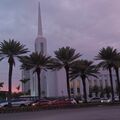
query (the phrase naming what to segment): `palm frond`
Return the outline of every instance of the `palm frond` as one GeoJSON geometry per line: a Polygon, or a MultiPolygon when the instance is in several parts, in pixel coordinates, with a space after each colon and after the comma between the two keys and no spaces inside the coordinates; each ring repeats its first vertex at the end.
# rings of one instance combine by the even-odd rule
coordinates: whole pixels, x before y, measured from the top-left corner
{"type": "Polygon", "coordinates": [[[2,60],[7,57],[8,57],[8,63],[13,64],[11,65],[15,65],[15,62],[14,57],[17,57],[22,55],[23,54],[27,53],[28,51],[28,49],[24,47],[26,46],[24,45],[23,45],[19,42],[12,39],[13,40],[9,39],[9,41],[4,40],[3,42],[0,42],[0,60],[2,60]]]}
{"type": "Polygon", "coordinates": [[[62,62],[55,58],[52,58],[49,63],[48,62],[47,68],[53,70],[58,70],[62,68],[63,67],[64,67],[62,63],[60,63],[62,62]]]}
{"type": "Polygon", "coordinates": [[[92,61],[84,60],[79,60],[77,61],[76,61],[72,64],[70,72],[70,76],[73,80],[74,77],[74,79],[80,76],[82,79],[83,76],[87,78],[88,77],[90,76],[97,77],[98,71],[99,70],[96,66],[95,64],[94,66],[92,61]]]}
{"type": "Polygon", "coordinates": [[[98,65],[99,67],[103,67],[103,69],[107,69],[112,67],[115,66],[116,62],[119,61],[120,59],[118,60],[118,56],[120,56],[120,53],[116,50],[118,49],[114,49],[113,47],[107,46],[109,47],[103,48],[101,49],[98,54],[95,58],[95,60],[100,60],[100,63],[98,65]]]}
{"type": "Polygon", "coordinates": [[[21,69],[31,70],[29,69],[34,69],[36,72],[37,68],[38,68],[42,70],[46,70],[47,66],[50,62],[51,58],[50,56],[47,56],[41,53],[35,52],[34,52],[28,56],[19,57],[21,64],[22,62],[21,69]]]}
{"type": "Polygon", "coordinates": [[[13,39],[11,40],[10,38],[9,41],[4,40],[4,41],[0,43],[0,55],[7,55],[8,57],[11,56],[16,56],[17,57],[18,56],[26,53],[29,52],[27,48],[24,47],[26,46],[20,43],[21,42],[16,41],[13,39]]]}
{"type": "Polygon", "coordinates": [[[60,49],[54,52],[55,53],[55,57],[64,64],[66,63],[70,63],[77,59],[81,56],[78,52],[76,55],[75,50],[76,49],[71,48],[67,46],[67,47],[58,48],[60,49]]]}
{"type": "Polygon", "coordinates": [[[0,88],[3,87],[4,83],[5,82],[0,82],[0,88]]]}
{"type": "Polygon", "coordinates": [[[20,82],[23,82],[21,83],[25,84],[31,79],[21,79],[20,82]]]}

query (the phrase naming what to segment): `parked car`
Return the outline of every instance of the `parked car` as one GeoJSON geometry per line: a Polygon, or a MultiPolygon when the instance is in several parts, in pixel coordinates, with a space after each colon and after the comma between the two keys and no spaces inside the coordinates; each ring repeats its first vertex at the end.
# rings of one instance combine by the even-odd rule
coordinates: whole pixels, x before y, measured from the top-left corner
{"type": "MultiPolygon", "coordinates": [[[[21,107],[28,106],[32,101],[25,100],[19,99],[13,99],[15,100],[11,100],[12,107],[21,107]]],[[[8,107],[8,101],[5,101],[0,103],[0,108],[7,107],[8,107]]]]}
{"type": "Polygon", "coordinates": [[[65,99],[65,100],[70,102],[72,104],[77,104],[77,101],[73,98],[69,99],[65,99]]]}
{"type": "Polygon", "coordinates": [[[41,106],[48,105],[52,104],[52,101],[48,100],[37,100],[33,102],[29,105],[34,106],[41,106]]]}
{"type": "Polygon", "coordinates": [[[119,101],[119,97],[117,96],[116,95],[114,99],[116,103],[117,102],[119,101]]]}
{"type": "Polygon", "coordinates": [[[97,103],[101,102],[101,98],[97,97],[93,98],[91,98],[90,102],[93,103],[97,103]]]}
{"type": "Polygon", "coordinates": [[[111,101],[111,99],[106,98],[102,98],[101,101],[101,103],[110,103],[111,101]]]}
{"type": "Polygon", "coordinates": [[[52,101],[52,105],[55,106],[64,106],[68,105],[77,104],[76,100],[72,98],[73,99],[59,99],[52,101]]]}
{"type": "Polygon", "coordinates": [[[74,104],[80,104],[84,102],[85,101],[80,98],[75,98],[73,99],[77,102],[74,104]]]}
{"type": "Polygon", "coordinates": [[[0,108],[5,107],[6,107],[7,104],[8,106],[8,102],[6,101],[1,101],[0,104],[0,108]]]}
{"type": "Polygon", "coordinates": [[[7,101],[5,100],[0,100],[0,103],[7,101]]]}
{"type": "Polygon", "coordinates": [[[59,107],[69,105],[71,104],[71,101],[67,100],[55,100],[52,102],[52,106],[58,106],[56,107],[61,106],[59,107]]]}
{"type": "Polygon", "coordinates": [[[77,104],[76,100],[72,98],[72,99],[59,98],[59,99],[46,100],[46,99],[37,100],[31,103],[31,106],[42,106],[40,107],[49,106],[62,106],[74,104],[77,104]]]}

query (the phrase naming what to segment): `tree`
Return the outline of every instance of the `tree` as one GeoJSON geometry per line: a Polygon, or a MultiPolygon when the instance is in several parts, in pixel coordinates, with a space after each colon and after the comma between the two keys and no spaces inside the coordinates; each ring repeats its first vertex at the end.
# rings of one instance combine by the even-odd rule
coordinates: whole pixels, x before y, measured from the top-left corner
{"type": "Polygon", "coordinates": [[[28,56],[21,57],[20,60],[22,63],[22,64],[21,68],[24,69],[28,70],[33,69],[33,73],[37,73],[38,83],[38,94],[39,100],[41,97],[41,77],[40,76],[42,71],[45,70],[46,71],[47,70],[47,66],[50,62],[51,61],[51,57],[49,56],[47,56],[40,52],[41,53],[35,52],[34,52],[28,56]]]}
{"type": "MultiPolygon", "coordinates": [[[[100,84],[99,91],[100,89],[100,98],[104,98],[104,91],[103,84],[102,80],[99,80],[100,84]]],[[[106,83],[107,85],[107,82],[106,83]]]]}
{"type": "Polygon", "coordinates": [[[22,83],[23,87],[24,90],[25,88],[26,83],[31,79],[21,79],[20,82],[22,83]]]}
{"type": "Polygon", "coordinates": [[[120,53],[117,52],[116,54],[117,54],[115,58],[113,63],[113,67],[115,71],[117,80],[116,84],[117,88],[117,92],[119,97],[119,102],[120,100],[120,80],[119,76],[120,78],[119,74],[120,62],[120,53]]]}
{"type": "Polygon", "coordinates": [[[111,86],[107,86],[104,88],[104,92],[109,100],[110,97],[110,93],[112,92],[111,86]]]}
{"type": "Polygon", "coordinates": [[[19,93],[20,87],[20,86],[19,84],[16,88],[16,89],[19,93]]]}
{"type": "Polygon", "coordinates": [[[95,65],[94,66],[92,61],[84,60],[79,60],[77,61],[76,61],[72,64],[71,69],[70,76],[72,80],[73,80],[78,77],[81,77],[83,85],[84,98],[85,102],[87,102],[87,98],[86,85],[86,80],[89,76],[98,77],[96,75],[98,72],[98,70],[95,65]]]}
{"type": "Polygon", "coordinates": [[[62,68],[64,68],[66,73],[66,77],[67,87],[67,91],[69,99],[71,98],[70,91],[69,75],[69,73],[71,64],[81,56],[79,53],[74,53],[76,52],[75,49],[71,48],[67,46],[68,47],[63,47],[58,49],[60,50],[57,50],[53,53],[55,53],[55,59],[53,59],[52,69],[58,69],[58,70],[62,68]]]}
{"type": "Polygon", "coordinates": [[[92,90],[92,86],[89,86],[89,95],[88,95],[91,99],[93,97],[92,90]]]}
{"type": "Polygon", "coordinates": [[[4,82],[0,82],[0,89],[3,88],[4,82]]]}
{"type": "Polygon", "coordinates": [[[99,94],[100,89],[98,85],[94,85],[92,89],[92,92],[95,93],[95,97],[98,97],[98,92],[99,94]]]}
{"type": "Polygon", "coordinates": [[[15,58],[18,58],[22,55],[28,52],[28,49],[24,47],[26,46],[24,45],[23,45],[19,42],[12,39],[13,40],[9,39],[9,41],[4,40],[4,41],[0,43],[0,58],[1,60],[5,58],[8,58],[9,69],[8,82],[8,93],[9,91],[8,96],[8,104],[11,105],[11,100],[12,86],[12,78],[13,66],[15,66],[15,58]]]}
{"type": "Polygon", "coordinates": [[[100,92],[100,98],[104,98],[104,89],[101,85],[99,90],[100,92]]]}
{"type": "Polygon", "coordinates": [[[112,94],[112,101],[114,101],[114,96],[113,81],[112,74],[112,70],[114,63],[117,53],[117,50],[113,48],[108,46],[109,47],[103,48],[101,49],[96,57],[96,60],[100,60],[100,62],[98,66],[103,68],[104,69],[108,70],[109,72],[110,81],[112,94]]]}
{"type": "Polygon", "coordinates": [[[89,91],[89,96],[88,94],[89,98],[91,98],[93,97],[92,90],[92,84],[90,79],[88,79],[89,91]]]}

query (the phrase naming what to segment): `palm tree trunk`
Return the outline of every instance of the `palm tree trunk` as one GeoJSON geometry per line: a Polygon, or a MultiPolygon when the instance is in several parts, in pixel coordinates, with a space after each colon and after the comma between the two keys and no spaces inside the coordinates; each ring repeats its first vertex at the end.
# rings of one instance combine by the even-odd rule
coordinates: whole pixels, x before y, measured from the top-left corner
{"type": "Polygon", "coordinates": [[[86,88],[85,77],[83,75],[82,80],[83,86],[84,98],[84,102],[87,103],[87,95],[86,88]]]}
{"type": "Polygon", "coordinates": [[[119,101],[120,103],[120,84],[119,73],[119,69],[117,68],[115,68],[116,75],[117,79],[118,89],[119,101]]]}
{"type": "Polygon", "coordinates": [[[12,63],[9,63],[9,72],[8,85],[8,105],[11,106],[11,102],[12,92],[12,77],[13,65],[12,63]]]}
{"type": "Polygon", "coordinates": [[[66,75],[67,85],[67,89],[68,97],[70,100],[71,96],[70,93],[70,89],[69,76],[69,67],[65,67],[66,75]]]}
{"type": "Polygon", "coordinates": [[[114,94],[113,83],[112,76],[112,72],[111,68],[109,68],[109,72],[110,80],[111,88],[112,96],[112,100],[114,103],[114,94]]]}
{"type": "Polygon", "coordinates": [[[38,67],[37,71],[38,83],[38,98],[41,99],[41,80],[40,75],[41,71],[38,67]]]}

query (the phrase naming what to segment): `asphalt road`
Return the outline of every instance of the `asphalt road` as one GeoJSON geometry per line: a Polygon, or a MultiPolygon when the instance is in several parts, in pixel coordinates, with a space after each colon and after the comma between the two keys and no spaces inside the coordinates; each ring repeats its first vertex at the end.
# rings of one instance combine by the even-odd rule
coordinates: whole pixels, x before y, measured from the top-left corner
{"type": "Polygon", "coordinates": [[[1,114],[0,115],[0,120],[120,120],[120,106],[109,107],[105,107],[99,106],[100,107],[88,108],[75,109],[59,110],[50,110],[46,111],[32,112],[17,113],[1,114]]]}

